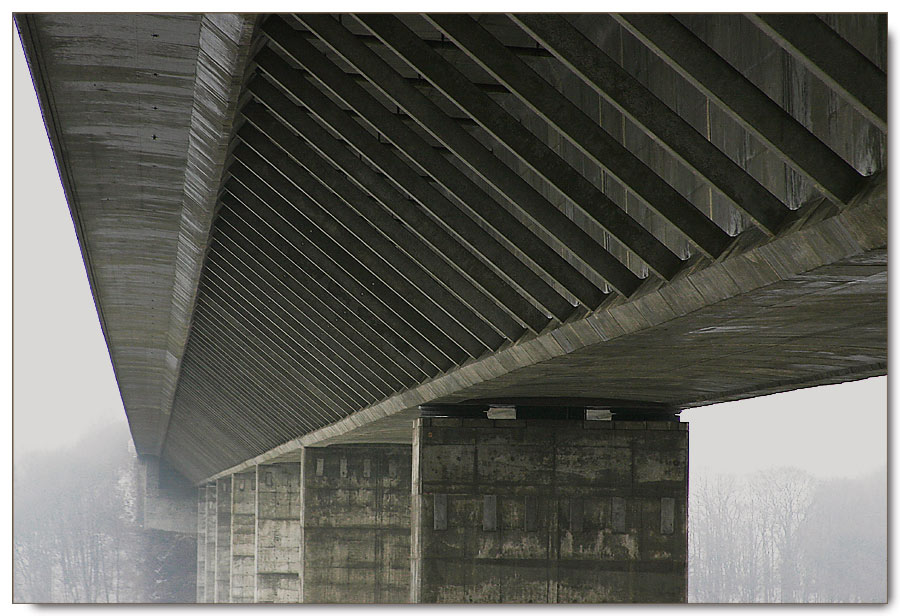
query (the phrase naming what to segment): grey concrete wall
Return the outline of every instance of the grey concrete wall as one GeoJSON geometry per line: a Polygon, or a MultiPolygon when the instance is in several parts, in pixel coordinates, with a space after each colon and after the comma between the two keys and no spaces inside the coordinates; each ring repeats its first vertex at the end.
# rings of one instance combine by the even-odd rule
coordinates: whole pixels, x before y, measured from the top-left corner
{"type": "Polygon", "coordinates": [[[302,466],[303,486],[303,558],[302,599],[304,603],[407,603],[409,595],[411,446],[379,444],[304,449],[302,466]]]}
{"type": "Polygon", "coordinates": [[[206,599],[205,594],[205,574],[206,562],[205,558],[206,516],[206,489],[204,485],[197,489],[197,549],[196,600],[197,603],[204,603],[206,599]]]}
{"type": "Polygon", "coordinates": [[[255,603],[295,603],[300,601],[301,492],[300,487],[300,463],[282,463],[257,466],[257,528],[256,551],[256,584],[255,603]]]}
{"type": "Polygon", "coordinates": [[[231,476],[232,486],[230,574],[230,603],[252,603],[255,599],[256,575],[256,472],[237,473],[231,476]]]}
{"type": "Polygon", "coordinates": [[[217,518],[216,544],[215,603],[230,603],[231,557],[231,531],[232,513],[231,478],[217,480],[216,484],[217,496],[216,514],[217,518]]]}
{"type": "Polygon", "coordinates": [[[497,420],[432,418],[415,421],[413,451],[412,553],[411,600],[422,603],[503,602],[576,603],[623,602],[682,602],[686,600],[687,545],[687,423],[660,422],[497,420]]]}
{"type": "Polygon", "coordinates": [[[217,505],[216,482],[206,485],[206,527],[204,547],[205,551],[205,603],[215,603],[216,569],[216,554],[215,550],[217,534],[217,505]]]}

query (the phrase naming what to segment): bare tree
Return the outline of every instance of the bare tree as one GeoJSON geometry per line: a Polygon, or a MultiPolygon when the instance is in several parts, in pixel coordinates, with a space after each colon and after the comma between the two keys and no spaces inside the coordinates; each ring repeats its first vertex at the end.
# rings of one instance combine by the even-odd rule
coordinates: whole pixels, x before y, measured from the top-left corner
{"type": "Polygon", "coordinates": [[[885,602],[887,589],[886,570],[887,558],[886,473],[882,471],[860,479],[840,479],[822,483],[814,492],[807,522],[801,532],[800,545],[806,557],[807,588],[811,600],[826,602],[885,602]]]}
{"type": "Polygon", "coordinates": [[[689,600],[693,602],[883,602],[886,596],[886,505],[885,476],[883,472],[867,478],[819,482],[803,471],[782,468],[760,473],[745,479],[724,476],[696,477],[691,482],[690,507],[689,600]]]}
{"type": "Polygon", "coordinates": [[[141,585],[136,583],[136,561],[142,553],[141,537],[133,513],[133,493],[135,489],[134,454],[130,449],[127,434],[110,429],[96,434],[69,451],[34,456],[17,464],[14,470],[14,599],[19,602],[89,602],[141,601],[141,585]]]}

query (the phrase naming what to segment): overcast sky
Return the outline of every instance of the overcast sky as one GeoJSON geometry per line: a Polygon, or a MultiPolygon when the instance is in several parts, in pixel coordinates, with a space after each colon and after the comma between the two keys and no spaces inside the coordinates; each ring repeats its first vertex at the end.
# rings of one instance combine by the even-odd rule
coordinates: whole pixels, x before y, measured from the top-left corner
{"type": "Polygon", "coordinates": [[[61,186],[23,53],[17,35],[14,42],[14,255],[14,380],[14,446],[16,455],[35,450],[58,448],[73,443],[97,425],[125,421],[125,416],[85,272],[73,225],[61,186]]]}
{"type": "MultiPolygon", "coordinates": [[[[14,57],[15,167],[14,214],[15,404],[14,433],[16,455],[69,446],[96,426],[116,422],[124,425],[125,415],[89,287],[71,219],[59,181],[23,54],[16,36],[14,57]]],[[[886,462],[886,377],[852,383],[804,390],[685,411],[681,417],[690,422],[690,462],[692,472],[744,473],[776,466],[796,466],[822,477],[854,475],[883,467],[886,462]]]]}

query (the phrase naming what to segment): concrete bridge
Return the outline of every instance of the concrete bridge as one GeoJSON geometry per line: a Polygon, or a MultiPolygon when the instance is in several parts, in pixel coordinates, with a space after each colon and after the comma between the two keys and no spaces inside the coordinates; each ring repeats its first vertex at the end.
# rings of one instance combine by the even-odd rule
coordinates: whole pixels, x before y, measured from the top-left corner
{"type": "Polygon", "coordinates": [[[685,601],[686,595],[687,428],[677,414],[687,408],[887,373],[886,15],[247,15],[21,14],[16,16],[137,450],[148,461],[154,525],[198,532],[198,602],[523,602],[685,601]],[[177,476],[198,488],[199,501],[181,497],[177,476]]]}

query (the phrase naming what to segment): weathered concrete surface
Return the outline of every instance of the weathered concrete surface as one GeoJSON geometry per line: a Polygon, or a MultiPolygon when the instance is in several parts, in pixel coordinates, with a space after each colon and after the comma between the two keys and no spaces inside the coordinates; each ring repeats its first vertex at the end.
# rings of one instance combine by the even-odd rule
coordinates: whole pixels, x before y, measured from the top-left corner
{"type": "Polygon", "coordinates": [[[215,483],[202,485],[198,488],[197,509],[197,545],[196,602],[201,603],[215,603],[215,579],[216,557],[215,552],[217,516],[216,507],[216,494],[215,483]]]}
{"type": "Polygon", "coordinates": [[[79,241],[94,299],[139,454],[160,455],[187,338],[193,304],[212,220],[216,196],[254,16],[207,15],[67,14],[21,14],[16,17],[79,241]]]}
{"type": "Polygon", "coordinates": [[[205,540],[203,548],[205,552],[205,576],[204,583],[206,603],[216,603],[216,568],[217,564],[216,551],[218,517],[217,512],[217,496],[216,481],[206,485],[206,512],[205,516],[206,524],[205,540]]]}
{"type": "Polygon", "coordinates": [[[302,603],[406,603],[409,599],[411,449],[404,445],[351,445],[342,447],[306,448],[303,454],[303,534],[302,603]]]}
{"type": "MultiPolygon", "coordinates": [[[[282,153],[295,119],[307,111],[279,105],[287,80],[262,62],[252,64],[270,92],[244,107],[243,72],[251,52],[273,53],[277,29],[251,42],[254,18],[233,16],[66,15],[17,16],[138,452],[161,454],[194,482],[288,459],[299,447],[365,441],[408,442],[412,408],[427,403],[535,395],[656,401],[686,407],[886,373],[886,136],[838,92],[815,78],[802,59],[783,49],[743,15],[679,15],[669,19],[732,66],[819,144],[813,150],[838,157],[861,194],[826,203],[801,164],[763,142],[715,99],[612,15],[567,15],[567,21],[691,127],[689,141],[711,143],[783,204],[784,226],[771,239],[717,189],[716,168],[696,173],[504,15],[482,15],[474,19],[557,90],[542,99],[573,101],[580,121],[611,135],[610,151],[623,147],[684,207],[698,209],[734,241],[715,261],[697,257],[697,238],[677,215],[664,216],[641,186],[625,186],[610,166],[540,114],[518,86],[512,95],[482,59],[444,39],[434,23],[413,14],[400,16],[401,25],[439,48],[465,89],[487,93],[470,109],[494,109],[498,115],[481,123],[460,117],[445,91],[412,70],[370,20],[288,17],[286,37],[313,47],[297,61],[315,60],[358,90],[341,94],[337,117],[314,110],[307,120],[343,136],[359,115],[390,117],[406,145],[368,133],[374,156],[311,154],[325,166],[299,173],[282,153]],[[686,261],[669,283],[648,272],[646,250],[608,232],[612,214],[686,261]],[[607,252],[635,291],[602,299],[611,286],[593,257],[607,252]],[[447,216],[432,207],[449,195],[463,205],[478,202],[469,235],[453,225],[467,215],[447,216]],[[421,224],[400,223],[379,208],[414,199],[421,224]],[[435,164],[419,167],[403,178],[385,170],[385,155],[435,164]],[[393,87],[382,90],[369,106],[358,84],[385,73],[393,87]],[[253,178],[262,173],[291,196],[307,190],[317,196],[283,200],[253,178]],[[351,175],[370,196],[322,178],[351,175]],[[388,66],[375,69],[365,57],[372,46],[388,66]],[[440,108],[409,104],[420,90],[440,108]],[[502,146],[530,130],[530,146],[502,146]],[[363,214],[338,211],[346,203],[366,203],[363,214]],[[385,172],[395,184],[376,190],[385,172]],[[282,115],[267,124],[258,113],[282,115]],[[612,201],[605,215],[591,208],[612,201]]],[[[887,65],[884,15],[823,15],[838,46],[853,46],[882,72],[887,65]]]]}
{"type": "Polygon", "coordinates": [[[256,475],[255,470],[251,472],[239,473],[232,476],[231,543],[231,558],[230,603],[251,603],[255,600],[256,577],[256,475]]]}
{"type": "Polygon", "coordinates": [[[687,484],[688,436],[686,423],[658,421],[594,421],[500,420],[423,418],[416,420],[413,445],[413,514],[411,599],[418,603],[513,603],[685,602],[687,594],[687,484]]]}
{"type": "Polygon", "coordinates": [[[636,399],[667,403],[685,408],[886,374],[887,340],[887,195],[886,177],[877,177],[844,211],[836,212],[826,203],[802,209],[796,222],[770,241],[758,240],[737,248],[714,264],[701,264],[665,285],[558,327],[379,402],[325,428],[303,435],[224,472],[283,457],[304,446],[356,442],[406,442],[419,404],[532,396],[636,399]]]}
{"type": "Polygon", "coordinates": [[[205,584],[206,576],[206,552],[205,548],[206,534],[206,514],[207,510],[206,499],[206,488],[204,484],[197,489],[197,532],[196,555],[196,603],[206,603],[206,588],[205,584]]]}
{"type": "Polygon", "coordinates": [[[296,603],[300,601],[301,546],[302,538],[300,472],[300,466],[297,462],[258,466],[256,471],[257,493],[256,559],[256,603],[296,603]]]}
{"type": "Polygon", "coordinates": [[[216,481],[217,498],[216,517],[217,517],[215,554],[216,555],[215,590],[215,603],[230,603],[231,559],[231,543],[232,507],[231,478],[224,478],[216,481]]]}

